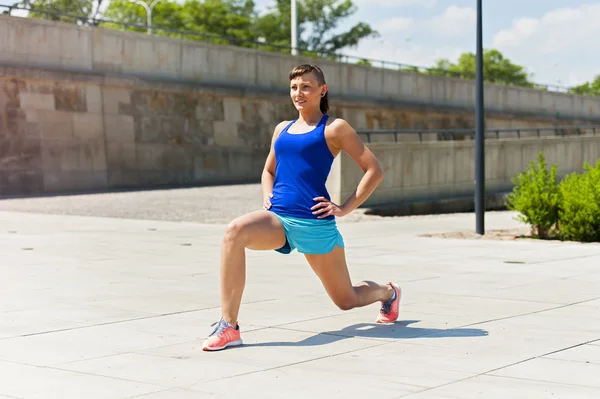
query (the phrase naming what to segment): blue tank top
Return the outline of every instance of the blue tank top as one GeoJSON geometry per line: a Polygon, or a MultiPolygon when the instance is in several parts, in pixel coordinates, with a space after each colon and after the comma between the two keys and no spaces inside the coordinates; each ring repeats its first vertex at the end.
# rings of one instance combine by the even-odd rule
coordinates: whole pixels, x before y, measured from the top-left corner
{"type": "MultiPolygon", "coordinates": [[[[274,147],[276,162],[275,175],[270,210],[278,214],[295,217],[316,219],[319,215],[313,215],[311,208],[319,202],[312,198],[322,196],[330,200],[330,196],[326,188],[326,181],[329,174],[334,157],[329,149],[325,139],[325,127],[328,117],[324,114],[317,126],[309,132],[296,134],[288,132],[289,127],[296,121],[294,120],[283,129],[275,142],[274,147]]],[[[330,220],[336,218],[332,215],[320,220],[330,220]]]]}

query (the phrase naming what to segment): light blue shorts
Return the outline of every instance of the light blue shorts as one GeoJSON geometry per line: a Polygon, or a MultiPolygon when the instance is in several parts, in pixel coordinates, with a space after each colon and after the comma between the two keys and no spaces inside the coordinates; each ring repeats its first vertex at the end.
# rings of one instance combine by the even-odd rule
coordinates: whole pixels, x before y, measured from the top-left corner
{"type": "Polygon", "coordinates": [[[332,251],[337,245],[344,249],[344,243],[343,238],[337,227],[335,219],[326,220],[320,219],[299,218],[279,215],[273,212],[283,225],[286,235],[286,244],[281,248],[275,250],[284,254],[290,254],[295,248],[299,253],[308,254],[326,254],[332,251]]]}

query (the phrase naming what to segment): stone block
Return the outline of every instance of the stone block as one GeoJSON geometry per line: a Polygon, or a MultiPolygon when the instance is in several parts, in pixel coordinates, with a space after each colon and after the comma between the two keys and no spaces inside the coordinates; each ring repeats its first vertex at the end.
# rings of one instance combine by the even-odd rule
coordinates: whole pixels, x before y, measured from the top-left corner
{"type": "Polygon", "coordinates": [[[164,143],[167,141],[164,133],[164,119],[156,116],[150,117],[143,116],[145,117],[136,118],[134,123],[135,133],[135,141],[139,143],[164,143]]]}
{"type": "Polygon", "coordinates": [[[103,190],[108,188],[108,175],[106,170],[85,170],[78,174],[77,179],[77,186],[79,190],[87,191],[90,190],[96,191],[97,190],[103,190]]]}
{"type": "Polygon", "coordinates": [[[237,127],[235,123],[231,122],[219,121],[215,121],[213,125],[214,127],[214,132],[215,144],[222,146],[235,146],[239,145],[238,137],[237,132],[237,127]]]}
{"type": "Polygon", "coordinates": [[[210,97],[199,97],[196,109],[196,118],[203,120],[218,121],[223,121],[225,118],[224,108],[224,104],[223,99],[210,97]]]}
{"type": "MultiPolygon", "coordinates": [[[[38,120],[37,111],[36,109],[28,108],[29,109],[24,109],[25,115],[25,121],[30,123],[37,124],[38,120]]],[[[0,121],[1,123],[1,119],[0,121]]]]}
{"type": "Polygon", "coordinates": [[[189,171],[191,177],[191,172],[193,169],[193,156],[186,148],[174,145],[166,146],[163,150],[163,154],[159,168],[162,170],[168,171],[169,173],[173,172],[187,176],[187,172],[189,171]]]}
{"type": "Polygon", "coordinates": [[[157,144],[137,143],[135,150],[135,165],[138,170],[153,171],[163,170],[163,165],[165,157],[165,151],[167,146],[162,144],[157,144]]]}
{"type": "Polygon", "coordinates": [[[34,195],[42,193],[44,190],[43,177],[41,170],[4,170],[0,167],[0,197],[4,196],[23,195],[34,195]]]}
{"type": "Polygon", "coordinates": [[[103,138],[92,140],[86,140],[81,142],[79,147],[80,155],[80,170],[95,171],[105,171],[107,168],[105,145],[103,138]]]}
{"type": "Polygon", "coordinates": [[[138,173],[138,184],[143,187],[157,187],[172,184],[169,175],[167,171],[157,170],[152,171],[144,170],[140,170],[138,173]]]}
{"type": "MultiPolygon", "coordinates": [[[[227,179],[229,175],[231,179],[252,179],[256,177],[254,165],[254,154],[246,148],[242,147],[233,148],[229,148],[223,149],[224,154],[227,158],[226,168],[223,171],[227,174],[222,177],[227,179]]],[[[262,174],[262,167],[261,172],[262,174]]]]}
{"type": "Polygon", "coordinates": [[[63,111],[37,110],[37,117],[41,134],[42,140],[58,138],[68,139],[73,137],[73,114],[69,112],[63,111]]]}
{"type": "Polygon", "coordinates": [[[111,170],[107,170],[107,183],[109,188],[131,188],[139,186],[139,175],[138,171],[111,170]]]}
{"type": "Polygon", "coordinates": [[[61,171],[61,140],[55,139],[47,139],[42,142],[41,149],[42,170],[46,171],[61,171]]]}
{"type": "Polygon", "coordinates": [[[132,172],[137,170],[136,159],[136,143],[114,142],[107,142],[106,147],[106,155],[107,169],[111,172],[121,171],[122,172],[132,172]]]}
{"type": "Polygon", "coordinates": [[[208,181],[222,174],[226,175],[227,157],[225,151],[217,147],[207,148],[202,154],[194,156],[193,161],[193,178],[198,181],[208,181]]]}
{"type": "Polygon", "coordinates": [[[21,92],[19,95],[20,101],[20,105],[22,109],[34,109],[55,110],[55,98],[53,94],[46,94],[31,92],[21,92]]]}
{"type": "Polygon", "coordinates": [[[171,109],[166,111],[172,115],[176,115],[183,118],[195,118],[197,115],[197,109],[199,101],[196,95],[184,93],[185,94],[179,94],[171,95],[171,109]]]}
{"type": "Polygon", "coordinates": [[[106,140],[112,142],[119,141],[131,143],[135,142],[135,137],[134,118],[129,115],[105,114],[104,117],[104,127],[106,140]]]}
{"type": "Polygon", "coordinates": [[[85,86],[86,98],[87,111],[93,113],[103,113],[102,88],[98,85],[90,84],[85,86]]]}
{"type": "Polygon", "coordinates": [[[103,111],[105,115],[114,114],[119,114],[121,104],[122,105],[131,105],[131,90],[126,88],[115,87],[109,86],[104,86],[102,89],[103,111]]]}
{"type": "Polygon", "coordinates": [[[245,145],[251,147],[270,144],[270,134],[269,136],[269,140],[265,141],[260,139],[264,136],[261,134],[264,125],[258,124],[251,124],[241,122],[243,123],[238,123],[237,128],[239,141],[241,145],[245,145]]]}
{"type": "Polygon", "coordinates": [[[223,105],[224,117],[224,121],[236,123],[239,122],[243,122],[242,113],[242,99],[235,97],[225,97],[222,101],[223,105]]]}
{"type": "Polygon", "coordinates": [[[58,159],[60,171],[71,172],[76,172],[81,170],[82,166],[82,161],[80,143],[77,141],[70,141],[60,140],[58,146],[55,146],[49,153],[58,159]]]}
{"type": "Polygon", "coordinates": [[[77,191],[78,187],[78,182],[77,171],[54,171],[44,170],[43,176],[44,182],[44,190],[47,192],[58,192],[77,191]]]}
{"type": "Polygon", "coordinates": [[[71,85],[57,85],[54,87],[55,109],[60,111],[79,112],[87,112],[87,101],[86,88],[85,86],[71,85]]]}
{"type": "Polygon", "coordinates": [[[75,137],[86,140],[89,139],[103,139],[104,135],[103,119],[101,114],[97,113],[72,113],[73,123],[73,133],[75,137]]]}
{"type": "Polygon", "coordinates": [[[32,138],[25,136],[18,136],[14,137],[8,137],[0,138],[0,170],[9,171],[33,171],[42,169],[41,153],[40,142],[39,138],[32,138]]]}

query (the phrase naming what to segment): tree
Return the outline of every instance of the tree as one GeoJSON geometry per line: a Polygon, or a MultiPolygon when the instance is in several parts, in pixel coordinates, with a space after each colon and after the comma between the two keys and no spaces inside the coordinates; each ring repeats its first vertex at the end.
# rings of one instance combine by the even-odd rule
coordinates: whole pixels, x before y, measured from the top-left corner
{"type": "MultiPolygon", "coordinates": [[[[152,25],[169,29],[154,29],[154,35],[175,35],[182,37],[181,33],[171,32],[167,30],[181,30],[195,33],[182,35],[186,39],[207,40],[207,35],[222,36],[222,39],[210,38],[211,42],[259,48],[265,50],[275,50],[289,52],[291,45],[291,5],[289,0],[275,0],[276,4],[262,17],[256,12],[254,0],[187,0],[183,3],[173,0],[162,0],[153,8],[152,25]]],[[[342,21],[356,13],[357,9],[351,0],[298,0],[299,47],[302,54],[338,59],[334,54],[347,47],[354,47],[363,39],[370,37],[377,37],[378,33],[366,23],[360,22],[343,32],[338,29],[342,21]]],[[[141,32],[145,31],[147,18],[144,8],[127,0],[112,0],[103,14],[103,19],[140,26],[127,29],[141,32]]],[[[88,17],[97,17],[99,5],[109,0],[34,0],[35,8],[51,10],[88,17]]],[[[118,23],[102,22],[102,26],[108,28],[123,29],[118,23]]],[[[71,22],[79,22],[71,18],[71,22]]],[[[70,19],[60,18],[65,21],[70,19]]]]}
{"type": "MultiPolygon", "coordinates": [[[[191,34],[183,36],[187,39],[200,39],[202,34],[228,37],[240,39],[240,45],[247,41],[256,41],[257,37],[253,24],[256,15],[254,0],[188,0],[182,4],[175,1],[163,0],[156,5],[153,12],[152,25],[166,28],[172,30],[182,30],[201,34],[197,35],[191,34]]],[[[113,21],[145,26],[147,21],[145,11],[142,7],[127,0],[112,0],[104,14],[105,18],[113,21]]],[[[180,37],[180,33],[170,33],[165,30],[157,29],[154,33],[158,35],[176,35],[180,37]]],[[[231,43],[231,40],[215,40],[211,42],[231,43]]],[[[141,31],[145,28],[130,29],[141,31]]],[[[107,24],[106,27],[113,27],[107,24]]]]}
{"type": "Polygon", "coordinates": [[[28,16],[31,18],[45,19],[57,21],[78,23],[97,26],[98,22],[90,21],[98,18],[100,8],[104,0],[25,0],[15,5],[22,5],[29,8],[50,11],[49,13],[39,12],[30,12],[28,16]],[[83,18],[77,18],[54,14],[51,12],[80,16],[83,18]]]}
{"type": "Polygon", "coordinates": [[[591,83],[589,82],[573,87],[569,91],[570,93],[583,95],[587,95],[600,96],[600,75],[597,75],[591,83]]]}
{"type": "MultiPolygon", "coordinates": [[[[353,15],[358,10],[351,0],[298,0],[297,6],[298,24],[298,45],[302,53],[309,55],[331,55],[327,58],[336,58],[333,54],[347,47],[355,47],[363,39],[380,35],[367,24],[362,22],[356,24],[347,31],[339,33],[333,33],[344,19],[353,15]]],[[[258,19],[256,25],[259,35],[264,38],[267,43],[275,44],[287,49],[291,46],[291,6],[289,0],[276,0],[276,5],[270,8],[268,13],[258,19]]]]}
{"type": "MultiPolygon", "coordinates": [[[[502,55],[502,53],[494,49],[484,50],[483,59],[484,69],[483,67],[484,80],[490,82],[506,84],[513,84],[518,86],[533,87],[533,83],[529,79],[532,77],[526,72],[524,67],[514,64],[502,55]]],[[[427,73],[434,75],[452,76],[469,79],[475,79],[476,75],[476,55],[470,52],[468,53],[463,53],[455,64],[446,59],[441,59],[437,61],[434,67],[430,69],[427,73]]]]}

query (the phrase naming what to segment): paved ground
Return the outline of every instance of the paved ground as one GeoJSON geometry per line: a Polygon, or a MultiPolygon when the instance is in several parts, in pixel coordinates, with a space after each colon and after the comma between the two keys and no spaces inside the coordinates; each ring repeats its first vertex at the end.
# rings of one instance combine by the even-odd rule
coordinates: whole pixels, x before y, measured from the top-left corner
{"type": "MultiPolygon", "coordinates": [[[[248,278],[240,320],[246,346],[216,353],[201,352],[200,344],[219,316],[218,261],[223,222],[198,223],[207,205],[206,198],[186,198],[184,191],[109,194],[117,203],[108,203],[105,196],[0,201],[0,393],[0,398],[217,398],[356,398],[361,397],[426,399],[441,398],[600,398],[600,246],[527,240],[505,241],[421,237],[425,234],[474,229],[474,215],[362,219],[356,215],[339,223],[346,242],[350,270],[354,280],[398,281],[405,290],[400,321],[391,327],[374,325],[378,305],[341,312],[331,302],[300,254],[286,256],[273,252],[248,252],[248,278]]],[[[510,212],[488,212],[487,229],[518,227],[510,212]]],[[[230,219],[231,209],[210,211],[224,220],[230,219]]],[[[226,188],[220,197],[207,203],[228,202],[226,188]]]]}
{"type": "MultiPolygon", "coordinates": [[[[0,200],[0,210],[18,211],[56,214],[111,217],[175,221],[184,221],[208,223],[227,223],[238,215],[255,210],[263,205],[260,184],[241,184],[228,186],[215,186],[181,189],[104,193],[100,194],[66,195],[17,199],[8,199],[0,200]]],[[[359,210],[340,222],[354,222],[367,219],[380,219],[376,216],[364,215],[364,210],[359,210]]]]}

